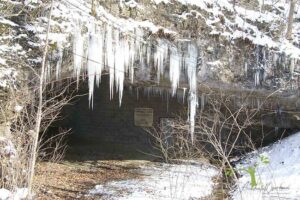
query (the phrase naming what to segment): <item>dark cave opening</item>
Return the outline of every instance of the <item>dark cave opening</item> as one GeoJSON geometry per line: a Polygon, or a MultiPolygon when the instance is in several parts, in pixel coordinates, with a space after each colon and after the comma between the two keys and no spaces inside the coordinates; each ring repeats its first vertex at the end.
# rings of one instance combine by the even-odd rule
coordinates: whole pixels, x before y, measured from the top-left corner
{"type": "Polygon", "coordinates": [[[68,147],[65,154],[65,160],[75,160],[79,161],[90,160],[147,160],[156,160],[159,156],[159,152],[154,146],[153,138],[147,131],[147,127],[137,126],[135,120],[135,109],[139,108],[150,109],[153,111],[153,126],[159,124],[161,119],[172,118],[184,111],[186,105],[174,98],[170,98],[167,103],[161,96],[152,96],[150,97],[141,90],[139,95],[137,95],[137,90],[129,86],[125,86],[121,107],[119,104],[118,94],[115,94],[114,98],[110,100],[109,81],[109,77],[104,76],[99,88],[95,87],[93,102],[93,108],[89,107],[88,95],[85,93],[89,90],[87,83],[83,83],[78,90],[78,97],[75,97],[69,105],[65,106],[61,113],[61,119],[57,120],[49,129],[47,135],[57,134],[59,129],[64,130],[71,129],[70,133],[66,137],[68,147]]]}

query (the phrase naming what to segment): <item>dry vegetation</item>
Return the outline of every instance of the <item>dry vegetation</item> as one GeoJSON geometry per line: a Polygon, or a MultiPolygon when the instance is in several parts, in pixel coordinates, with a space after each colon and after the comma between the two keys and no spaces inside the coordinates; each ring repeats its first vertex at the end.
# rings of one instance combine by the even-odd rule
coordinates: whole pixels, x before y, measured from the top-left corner
{"type": "Polygon", "coordinates": [[[93,188],[98,184],[102,184],[109,181],[128,179],[135,178],[139,178],[139,175],[131,172],[131,169],[134,169],[136,165],[134,163],[118,161],[87,161],[85,162],[74,162],[52,163],[46,162],[38,163],[37,168],[37,172],[35,178],[35,191],[37,191],[37,199],[77,199],[75,198],[84,199],[102,199],[99,196],[95,197],[87,196],[87,191],[93,188]]]}
{"type": "Polygon", "coordinates": [[[189,130],[189,125],[184,118],[180,117],[170,120],[163,126],[159,126],[148,131],[155,139],[155,146],[161,153],[162,158],[167,162],[175,162],[179,159],[187,159],[198,160],[211,163],[219,167],[223,174],[223,180],[219,180],[220,183],[216,189],[216,193],[223,198],[226,198],[228,192],[232,186],[233,180],[237,180],[239,175],[234,169],[231,159],[236,156],[256,149],[257,145],[253,141],[253,137],[249,131],[249,127],[260,125],[259,116],[262,107],[267,98],[258,105],[253,106],[250,102],[252,102],[249,96],[241,96],[237,98],[235,95],[227,95],[220,91],[206,96],[205,103],[198,112],[195,123],[195,136],[192,142],[189,130]],[[229,169],[233,173],[229,176],[225,174],[229,169]]]}

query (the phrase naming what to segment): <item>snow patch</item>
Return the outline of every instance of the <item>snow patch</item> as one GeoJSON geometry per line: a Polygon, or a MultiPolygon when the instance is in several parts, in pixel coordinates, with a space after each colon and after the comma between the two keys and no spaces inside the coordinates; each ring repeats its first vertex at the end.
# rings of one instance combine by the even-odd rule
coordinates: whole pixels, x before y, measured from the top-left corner
{"type": "Polygon", "coordinates": [[[0,191],[0,200],[21,200],[26,199],[26,198],[28,195],[28,189],[26,188],[18,188],[13,192],[10,191],[4,188],[1,188],[0,191]]]}
{"type": "Polygon", "coordinates": [[[2,65],[6,65],[6,59],[0,58],[0,64],[2,65]]]}
{"type": "Polygon", "coordinates": [[[23,106],[19,105],[16,105],[14,108],[15,112],[21,112],[23,110],[23,106]]]}
{"type": "Polygon", "coordinates": [[[107,199],[130,200],[150,200],[154,199],[159,200],[175,199],[182,200],[196,199],[208,196],[212,193],[214,185],[213,177],[220,175],[217,169],[209,165],[197,163],[190,164],[186,163],[184,164],[177,165],[171,164],[157,164],[153,167],[147,166],[141,167],[137,172],[145,176],[140,179],[125,180],[109,182],[103,185],[98,185],[87,194],[90,196],[95,196],[99,195],[107,199]]]}
{"type": "Polygon", "coordinates": [[[250,175],[247,173],[241,170],[242,176],[237,183],[237,189],[233,193],[233,199],[237,200],[241,199],[246,200],[283,199],[294,199],[292,200],[300,199],[300,142],[300,132],[296,134],[288,137],[274,144],[247,155],[246,158],[237,165],[236,169],[247,169],[249,166],[253,166],[257,161],[256,176],[258,185],[253,189],[251,188],[250,181],[250,175]],[[261,155],[267,156],[270,162],[269,164],[265,164],[258,162],[261,155]]]}
{"type": "Polygon", "coordinates": [[[10,199],[8,198],[12,196],[12,193],[8,190],[4,188],[1,188],[0,191],[0,198],[1,200],[5,200],[10,199]]]}

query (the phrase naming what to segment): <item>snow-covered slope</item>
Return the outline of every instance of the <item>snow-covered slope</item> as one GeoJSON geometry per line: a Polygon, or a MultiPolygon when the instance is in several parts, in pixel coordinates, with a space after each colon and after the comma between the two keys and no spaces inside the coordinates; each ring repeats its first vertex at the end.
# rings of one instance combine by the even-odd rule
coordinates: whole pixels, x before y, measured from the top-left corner
{"type": "MultiPolygon", "coordinates": [[[[221,36],[226,38],[230,41],[239,39],[251,41],[253,44],[265,46],[276,49],[281,52],[284,52],[295,58],[299,58],[300,53],[298,48],[299,42],[299,23],[295,21],[293,35],[294,40],[292,42],[285,40],[285,32],[284,28],[287,21],[287,14],[289,10],[289,4],[285,1],[282,0],[278,1],[273,0],[259,1],[251,1],[248,6],[246,2],[236,2],[235,6],[232,1],[224,0],[176,0],[172,1],[164,1],[163,2],[171,4],[172,3],[179,2],[185,5],[195,5],[200,9],[199,13],[194,10],[177,15],[184,19],[196,13],[197,16],[203,19],[210,30],[209,34],[221,36]],[[251,7],[251,2],[256,7],[251,7]]],[[[161,3],[162,1],[155,1],[157,3],[161,3]]]]}
{"type": "Polygon", "coordinates": [[[244,158],[242,162],[237,165],[237,170],[242,173],[242,175],[237,184],[237,188],[232,195],[235,200],[262,200],[285,199],[291,199],[296,200],[300,199],[300,133],[296,134],[283,139],[274,144],[259,150],[256,152],[250,154],[244,158]],[[246,169],[250,166],[254,166],[257,162],[256,177],[258,185],[253,189],[251,188],[250,181],[250,175],[241,169],[246,169]],[[265,164],[260,162],[260,154],[268,158],[271,163],[265,164]]]}

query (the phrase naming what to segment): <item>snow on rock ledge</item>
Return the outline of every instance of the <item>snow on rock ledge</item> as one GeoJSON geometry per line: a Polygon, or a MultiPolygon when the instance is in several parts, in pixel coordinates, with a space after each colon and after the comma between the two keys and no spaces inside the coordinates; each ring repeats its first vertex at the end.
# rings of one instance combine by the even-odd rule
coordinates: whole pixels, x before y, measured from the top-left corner
{"type": "Polygon", "coordinates": [[[238,164],[237,169],[247,168],[259,160],[260,155],[268,156],[270,163],[268,164],[263,164],[259,162],[256,171],[256,177],[258,185],[255,189],[251,189],[250,182],[250,175],[242,171],[242,177],[238,180],[237,186],[241,191],[235,190],[233,193],[233,200],[254,200],[289,199],[294,199],[292,200],[300,199],[300,132],[296,134],[288,137],[274,144],[259,150],[248,155],[243,161],[238,164]]]}
{"type": "Polygon", "coordinates": [[[213,191],[214,186],[213,177],[220,175],[216,168],[208,165],[197,163],[183,164],[178,165],[170,164],[154,164],[154,166],[141,167],[137,172],[145,176],[141,179],[126,180],[110,182],[103,185],[98,185],[93,189],[89,191],[88,196],[95,196],[99,195],[105,199],[132,200],[148,200],[152,199],[161,200],[174,199],[183,200],[203,198],[209,196],[213,191]]]}

